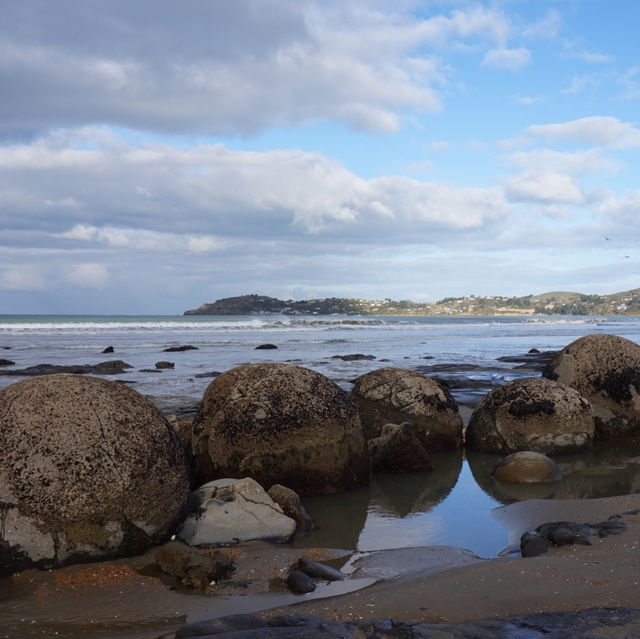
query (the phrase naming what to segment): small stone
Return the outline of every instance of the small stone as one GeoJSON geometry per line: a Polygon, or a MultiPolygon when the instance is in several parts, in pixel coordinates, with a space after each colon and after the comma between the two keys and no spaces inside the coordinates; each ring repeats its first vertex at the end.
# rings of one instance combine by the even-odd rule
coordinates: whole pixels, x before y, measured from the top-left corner
{"type": "Polygon", "coordinates": [[[520,545],[521,553],[523,557],[529,557],[538,556],[547,552],[548,548],[548,544],[545,538],[539,533],[535,531],[527,531],[521,536],[520,545]]]}
{"type": "Polygon", "coordinates": [[[287,585],[291,591],[297,594],[303,594],[314,591],[316,588],[315,582],[306,574],[298,570],[294,570],[287,576],[287,585]]]}

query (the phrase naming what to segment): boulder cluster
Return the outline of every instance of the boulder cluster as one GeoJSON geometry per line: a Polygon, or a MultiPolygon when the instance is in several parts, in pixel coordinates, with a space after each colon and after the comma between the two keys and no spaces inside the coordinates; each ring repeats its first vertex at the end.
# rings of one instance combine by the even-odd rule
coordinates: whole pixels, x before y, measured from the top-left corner
{"type": "Polygon", "coordinates": [[[416,371],[385,367],[356,378],[351,394],[318,372],[290,364],[245,364],[219,375],[208,385],[195,418],[167,420],[150,401],[125,385],[81,374],[62,373],[33,376],[0,390],[0,577],[31,566],[43,568],[141,553],[175,535],[191,546],[225,544],[260,538],[281,541],[313,526],[298,496],[332,494],[368,483],[370,470],[389,472],[424,472],[430,470],[433,452],[466,447],[510,456],[493,473],[497,482],[560,482],[558,470],[545,456],[576,451],[608,438],[640,440],[640,346],[617,336],[588,335],[568,345],[547,364],[542,377],[511,381],[491,392],[477,406],[465,431],[458,407],[447,386],[416,371]]]}

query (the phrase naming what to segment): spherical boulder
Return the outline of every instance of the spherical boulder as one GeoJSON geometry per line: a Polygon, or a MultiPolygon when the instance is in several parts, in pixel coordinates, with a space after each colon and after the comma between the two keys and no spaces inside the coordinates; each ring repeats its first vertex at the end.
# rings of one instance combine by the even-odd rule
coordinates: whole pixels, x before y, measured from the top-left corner
{"type": "Polygon", "coordinates": [[[204,394],[194,426],[191,444],[195,475],[202,482],[225,477],[251,477],[264,486],[280,483],[303,495],[336,493],[368,482],[369,460],[357,410],[349,395],[326,377],[314,371],[290,364],[263,363],[244,365],[227,371],[211,382],[204,394]]]}
{"type": "Polygon", "coordinates": [[[382,427],[389,422],[399,424],[407,422],[413,425],[415,434],[427,452],[450,449],[460,447],[462,443],[462,422],[456,403],[448,389],[438,382],[416,371],[392,367],[384,367],[358,377],[355,381],[351,394],[359,408],[365,438],[370,439],[380,436],[382,427]]]}
{"type": "Polygon", "coordinates": [[[488,452],[505,453],[527,450],[548,454],[570,453],[585,448],[591,444],[594,432],[594,417],[589,403],[575,390],[557,382],[542,378],[526,378],[508,382],[490,392],[480,403],[473,413],[465,433],[465,440],[468,447],[488,452]]]}
{"type": "Polygon", "coordinates": [[[492,473],[493,477],[498,481],[516,483],[553,483],[561,481],[563,477],[561,469],[549,456],[533,451],[518,451],[507,456],[497,464],[492,473]]]}
{"type": "Polygon", "coordinates": [[[0,555],[0,576],[31,566],[46,568],[79,562],[137,554],[166,539],[177,525],[185,508],[189,486],[183,447],[174,431],[153,404],[137,392],[121,384],[93,377],[71,374],[58,374],[29,378],[0,390],[0,514],[1,518],[0,555]]]}
{"type": "Polygon", "coordinates": [[[608,440],[613,439],[640,440],[640,345],[621,337],[608,334],[591,334],[583,337],[573,342],[560,351],[546,367],[543,372],[544,377],[560,382],[575,389],[591,403],[595,418],[595,438],[608,440]]]}

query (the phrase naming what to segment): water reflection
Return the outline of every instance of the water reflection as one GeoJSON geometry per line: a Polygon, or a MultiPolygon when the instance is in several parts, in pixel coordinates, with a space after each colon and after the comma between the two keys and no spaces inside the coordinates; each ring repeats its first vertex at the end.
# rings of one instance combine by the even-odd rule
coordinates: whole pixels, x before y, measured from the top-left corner
{"type": "Polygon", "coordinates": [[[498,482],[492,477],[491,472],[502,456],[469,450],[466,454],[471,471],[475,480],[482,489],[502,504],[533,498],[572,499],[595,498],[640,493],[640,444],[625,443],[600,445],[590,451],[562,456],[555,456],[554,460],[562,470],[564,480],[556,484],[542,486],[538,485],[517,485],[498,482]]]}
{"type": "Polygon", "coordinates": [[[502,456],[473,451],[446,453],[434,457],[435,470],[422,474],[372,474],[370,486],[339,495],[305,498],[305,506],[317,524],[317,529],[296,539],[294,545],[300,547],[323,546],[365,551],[425,545],[448,545],[471,550],[483,557],[494,556],[509,544],[507,531],[493,517],[491,511],[498,506],[528,499],[560,499],[591,498],[640,493],[640,443],[599,447],[589,452],[555,458],[565,476],[563,482],[547,485],[519,485],[497,482],[490,474],[502,456]]]}
{"type": "Polygon", "coordinates": [[[374,473],[371,478],[370,485],[370,509],[402,517],[415,513],[428,511],[447,497],[455,485],[462,467],[463,452],[459,450],[432,456],[434,469],[427,473],[408,474],[374,473]]]}

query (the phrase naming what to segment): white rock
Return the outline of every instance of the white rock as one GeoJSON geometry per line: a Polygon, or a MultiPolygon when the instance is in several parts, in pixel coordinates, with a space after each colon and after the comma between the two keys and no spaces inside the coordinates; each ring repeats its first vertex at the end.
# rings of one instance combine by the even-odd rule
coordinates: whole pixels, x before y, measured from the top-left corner
{"type": "Polygon", "coordinates": [[[280,542],[287,541],[295,532],[296,522],[283,514],[281,508],[274,502],[257,482],[250,478],[238,479],[223,479],[209,482],[192,493],[191,499],[198,504],[197,510],[185,520],[177,534],[178,538],[193,546],[229,544],[258,539],[266,539],[280,542]]]}

